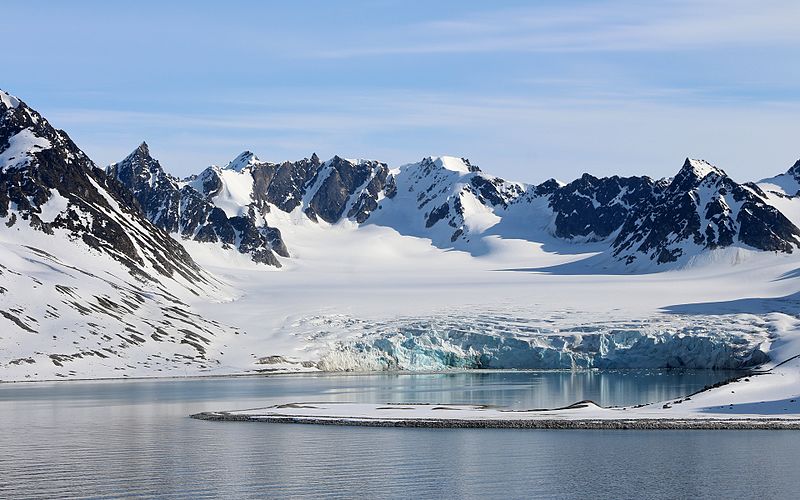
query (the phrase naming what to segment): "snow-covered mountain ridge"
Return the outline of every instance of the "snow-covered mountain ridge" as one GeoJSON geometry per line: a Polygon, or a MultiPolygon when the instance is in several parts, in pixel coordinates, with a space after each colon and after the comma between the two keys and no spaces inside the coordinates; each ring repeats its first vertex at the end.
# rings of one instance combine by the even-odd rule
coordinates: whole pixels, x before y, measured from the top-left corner
{"type": "Polygon", "coordinates": [[[729,247],[789,253],[800,247],[800,231],[790,217],[785,216],[766,192],[753,183],[740,184],[732,180],[724,171],[702,160],[687,160],[674,178],[655,181],[647,177],[595,177],[587,174],[565,185],[554,180],[535,185],[508,181],[485,173],[464,158],[431,157],[393,169],[375,160],[349,160],[336,156],[322,163],[316,155],[299,161],[279,163],[263,162],[247,150],[223,168],[213,166],[180,182],[165,172],[143,144],[124,160],[107,168],[108,173],[130,188],[150,221],[183,238],[235,247],[256,261],[280,267],[280,257],[292,257],[292,241],[281,236],[288,226],[303,218],[323,226],[349,221],[361,226],[371,224],[389,227],[404,235],[429,239],[436,248],[463,250],[478,256],[486,251],[486,238],[519,239],[532,242],[603,243],[605,260],[635,270],[656,270],[674,268],[707,251],[729,247]]]}

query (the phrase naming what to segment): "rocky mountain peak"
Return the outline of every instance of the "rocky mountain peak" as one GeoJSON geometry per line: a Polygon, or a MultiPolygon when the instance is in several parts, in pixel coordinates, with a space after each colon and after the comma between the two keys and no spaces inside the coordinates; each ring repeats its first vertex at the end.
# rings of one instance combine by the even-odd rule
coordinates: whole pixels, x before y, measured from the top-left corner
{"type": "Polygon", "coordinates": [[[106,168],[106,173],[112,177],[116,178],[122,182],[127,186],[138,186],[140,184],[146,184],[151,187],[155,187],[159,185],[167,185],[169,189],[175,189],[177,185],[177,181],[169,174],[164,171],[158,160],[152,157],[146,142],[142,142],[139,146],[130,153],[126,158],[119,162],[111,165],[106,168]]]}
{"type": "Polygon", "coordinates": [[[245,169],[261,162],[259,159],[253,152],[246,150],[241,153],[224,167],[224,169],[240,172],[245,169]]]}
{"type": "Polygon", "coordinates": [[[649,201],[639,204],[637,209],[628,217],[613,244],[613,254],[628,265],[643,257],[661,265],[687,259],[704,251],[740,244],[760,250],[790,253],[800,246],[800,230],[779,211],[765,202],[762,191],[756,185],[741,185],[732,180],[720,169],[703,160],[687,160],[664,192],[658,193],[649,201]]]}
{"type": "Polygon", "coordinates": [[[675,179],[690,177],[697,180],[702,180],[711,174],[724,177],[728,175],[721,169],[702,159],[694,159],[686,158],[686,159],[681,169],[675,177],[675,179]]]}
{"type": "MultiPolygon", "coordinates": [[[[552,179],[537,186],[511,182],[484,173],[465,158],[453,156],[428,157],[393,171],[383,162],[336,156],[322,163],[316,153],[305,159],[278,163],[263,162],[251,151],[242,152],[224,167],[212,167],[182,182],[165,172],[144,141],[122,161],[107,168],[108,179],[65,135],[16,98],[0,92],[0,182],[0,217],[15,211],[17,217],[48,229],[58,227],[62,220],[42,220],[40,206],[53,196],[53,188],[82,210],[96,213],[85,205],[87,199],[105,211],[105,196],[94,196],[95,184],[115,193],[116,203],[169,233],[188,240],[216,244],[250,255],[254,261],[280,267],[276,255],[289,256],[277,226],[290,223],[279,212],[304,214],[310,220],[333,225],[344,219],[356,222],[395,225],[418,236],[434,235],[438,245],[466,247],[492,227],[505,231],[501,220],[508,215],[531,226],[518,230],[525,234],[546,230],[551,236],[574,242],[607,241],[612,256],[624,262],[651,261],[657,265],[683,261],[700,252],[735,245],[769,251],[792,252],[800,245],[800,230],[770,204],[766,194],[758,186],[738,184],[717,167],[705,161],[687,158],[674,178],[655,181],[647,177],[597,177],[587,174],[567,184],[552,179]]],[[[146,258],[157,263],[166,275],[173,271],[168,263],[153,255],[140,256],[133,241],[129,241],[121,234],[103,235],[109,246],[121,246],[125,258],[141,263],[146,258]]],[[[180,252],[165,243],[163,231],[157,244],[162,252],[180,252]]],[[[800,176],[800,160],[788,172],[800,176]]],[[[193,263],[185,259],[184,271],[188,276],[193,263]]],[[[87,233],[104,229],[101,224],[87,233]]],[[[112,221],[122,226],[123,219],[112,221]]]]}
{"type": "Polygon", "coordinates": [[[149,147],[145,141],[143,141],[137,148],[134,152],[143,157],[150,157],[150,154],[149,147]]]}
{"type": "Polygon", "coordinates": [[[125,265],[131,273],[144,279],[153,278],[155,273],[174,278],[180,276],[186,282],[197,284],[208,283],[205,273],[195,264],[183,247],[143,217],[129,191],[96,166],[74,143],[65,132],[56,129],[37,112],[20,100],[3,93],[1,105],[4,111],[0,118],[0,217],[6,218],[5,227],[15,231],[23,226],[52,235],[59,231],[77,244],[82,243],[97,252],[107,255],[125,265]],[[57,210],[43,208],[56,205],[57,210]]]}
{"type": "Polygon", "coordinates": [[[691,192],[704,183],[723,183],[730,184],[733,182],[723,170],[703,160],[691,159],[687,158],[679,171],[671,180],[666,190],[667,194],[676,195],[684,195],[691,192]]]}
{"type": "Polygon", "coordinates": [[[0,105],[4,107],[3,111],[16,108],[21,102],[18,98],[8,93],[1,89],[0,90],[0,105]]]}
{"type": "Polygon", "coordinates": [[[800,180],[800,159],[798,159],[788,171],[787,173],[793,176],[795,179],[800,180]]]}
{"type": "Polygon", "coordinates": [[[146,142],[142,142],[139,146],[130,153],[123,161],[126,161],[136,163],[138,165],[149,165],[154,163],[158,165],[158,160],[154,159],[151,155],[149,148],[146,142]]]}
{"type": "MultiPolygon", "coordinates": [[[[277,229],[269,227],[251,211],[242,210],[242,214],[226,214],[225,210],[215,204],[215,199],[226,187],[220,168],[212,165],[199,174],[181,183],[164,172],[159,162],[148,154],[146,144],[142,144],[124,160],[109,167],[108,172],[132,192],[145,216],[154,224],[170,233],[179,235],[184,239],[208,243],[217,243],[224,249],[232,248],[249,255],[254,262],[280,267],[280,263],[273,253],[288,257],[286,248],[277,229]]],[[[250,170],[241,171],[258,161],[252,153],[244,152],[226,167],[237,170],[244,178],[250,170]],[[240,168],[231,167],[238,159],[240,168]]]]}

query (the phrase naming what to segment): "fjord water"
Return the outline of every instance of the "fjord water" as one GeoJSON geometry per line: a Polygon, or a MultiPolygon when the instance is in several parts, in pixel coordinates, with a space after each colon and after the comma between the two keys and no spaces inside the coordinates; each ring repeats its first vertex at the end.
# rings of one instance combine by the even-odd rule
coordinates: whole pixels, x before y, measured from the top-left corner
{"type": "Polygon", "coordinates": [[[448,429],[404,429],[197,421],[187,415],[208,410],[237,409],[294,401],[485,403],[521,408],[554,407],[589,398],[607,406],[676,398],[728,377],[730,373],[707,371],[618,371],[614,372],[468,372],[437,374],[407,374],[296,376],[1,384],[0,389],[0,498],[113,497],[213,497],[236,498],[290,497],[449,498],[566,498],[792,497],[800,486],[794,467],[800,458],[800,433],[789,431],[579,431],[448,429]]]}

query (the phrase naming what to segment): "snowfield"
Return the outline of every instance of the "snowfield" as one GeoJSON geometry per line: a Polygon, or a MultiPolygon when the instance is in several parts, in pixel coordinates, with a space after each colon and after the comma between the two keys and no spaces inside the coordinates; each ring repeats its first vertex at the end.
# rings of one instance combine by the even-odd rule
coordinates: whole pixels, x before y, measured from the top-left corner
{"type": "MultiPolygon", "coordinates": [[[[227,348],[222,366],[238,366],[251,371],[362,370],[437,370],[457,368],[641,368],[645,367],[750,368],[770,369],[800,353],[800,329],[797,275],[800,262],[796,256],[720,250],[684,269],[652,274],[583,274],[534,271],[537,260],[553,270],[556,263],[571,263],[570,271],[592,255],[563,253],[536,254],[536,249],[515,241],[496,241],[497,253],[478,258],[463,252],[439,250],[424,239],[402,237],[387,228],[338,226],[292,235],[305,256],[283,272],[216,267],[215,272],[244,291],[242,297],[233,303],[212,305],[204,309],[210,317],[233,319],[248,335],[247,352],[227,348]]],[[[754,376],[732,389],[725,386],[664,409],[661,404],[625,410],[586,407],[544,414],[541,418],[730,418],[730,405],[756,405],[749,416],[772,415],[777,405],[788,418],[800,418],[800,405],[780,405],[799,396],[797,362],[789,362],[767,375],[754,376]]],[[[374,408],[344,405],[324,408],[312,415],[375,416],[374,408]]],[[[493,419],[499,416],[486,409],[448,411],[440,418],[493,419]]],[[[379,411],[380,417],[391,417],[389,409],[379,411]]],[[[519,418],[519,414],[503,414],[505,418],[519,418]]],[[[407,419],[409,412],[398,410],[407,419]]]]}
{"type": "MultiPolygon", "coordinates": [[[[324,226],[310,223],[287,226],[284,236],[296,249],[297,257],[285,259],[283,270],[257,265],[240,254],[211,244],[191,242],[185,246],[196,260],[224,283],[216,296],[178,295],[183,308],[214,332],[202,334],[200,354],[178,334],[173,343],[175,355],[191,357],[179,362],[162,351],[169,345],[140,334],[158,327],[158,320],[144,320],[136,309],[109,323],[90,318],[82,319],[98,325],[81,334],[79,326],[57,327],[63,320],[31,325],[31,330],[54,332],[48,335],[13,329],[2,336],[3,380],[221,374],[306,371],[440,370],[458,368],[564,369],[673,367],[734,369],[774,365],[800,352],[795,342],[798,285],[792,278],[800,268],[798,256],[719,250],[701,263],[685,269],[651,274],[600,274],[590,268],[582,275],[573,270],[593,254],[572,254],[568,243],[561,252],[546,252],[531,242],[490,238],[494,252],[477,258],[466,252],[441,250],[426,239],[404,236],[391,229],[374,225],[360,226],[347,222],[324,226]],[[103,348],[115,351],[111,359],[73,355],[90,350],[108,354],[103,348]],[[131,342],[126,329],[143,339],[138,345],[119,348],[131,342]],[[123,335],[104,339],[102,329],[123,335]],[[51,355],[59,356],[60,365],[53,364],[51,355]]],[[[77,244],[67,243],[55,255],[24,259],[42,285],[30,293],[51,293],[53,305],[63,309],[65,287],[72,287],[83,300],[121,302],[122,287],[142,287],[108,262],[105,274],[96,269],[104,261],[69,250],[77,244]],[[86,287],[70,269],[92,269],[98,289],[86,287]]],[[[14,316],[43,317],[44,312],[13,313],[35,299],[6,293],[0,296],[14,316]]],[[[9,258],[45,242],[33,242],[25,247],[7,239],[1,243],[9,258]]],[[[24,279],[6,272],[0,278],[8,291],[30,288],[10,281],[24,279]]],[[[151,292],[156,309],[144,316],[166,315],[166,322],[176,323],[151,292]]],[[[34,233],[30,237],[44,239],[52,236],[34,233]]]]}
{"type": "Polygon", "coordinates": [[[687,269],[653,274],[561,274],[533,270],[537,259],[552,269],[557,262],[573,262],[587,255],[547,254],[538,259],[536,245],[496,240],[500,257],[474,257],[464,252],[438,250],[425,239],[402,237],[390,229],[373,226],[358,228],[342,225],[300,228],[285,235],[303,257],[287,263],[285,271],[213,266],[214,254],[209,245],[188,246],[194,257],[243,293],[234,303],[204,305],[204,314],[248,332],[247,353],[228,348],[221,365],[253,370],[287,369],[364,370],[435,370],[451,368],[635,368],[654,367],[743,368],[784,359],[779,340],[793,328],[795,280],[784,279],[799,267],[795,256],[719,251],[715,258],[687,269]],[[764,297],[764,301],[751,307],[737,303],[743,297],[764,297]]]}
{"type": "MultiPolygon", "coordinates": [[[[57,231],[52,235],[18,228],[0,233],[0,314],[6,324],[0,334],[0,380],[30,380],[151,376],[193,373],[217,364],[209,339],[216,336],[224,343],[224,338],[240,334],[236,330],[202,317],[185,302],[198,297],[177,282],[156,283],[131,276],[127,269],[106,255],[88,249],[57,231]]],[[[203,300],[230,300],[234,295],[220,282],[214,295],[206,295],[203,300]]],[[[59,203],[58,197],[52,197],[51,203],[59,203]]]]}

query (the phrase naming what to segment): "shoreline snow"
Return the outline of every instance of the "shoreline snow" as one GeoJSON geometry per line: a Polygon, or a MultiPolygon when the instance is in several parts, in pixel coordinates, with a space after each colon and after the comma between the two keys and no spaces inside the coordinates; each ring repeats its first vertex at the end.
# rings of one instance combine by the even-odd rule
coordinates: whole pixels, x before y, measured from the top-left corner
{"type": "Polygon", "coordinates": [[[560,419],[399,419],[364,418],[309,417],[282,416],[278,415],[246,416],[221,412],[205,412],[191,415],[193,419],[211,421],[228,421],[297,424],[377,427],[415,428],[518,429],[561,430],[800,430],[800,418],[792,419],[765,419],[761,418],[723,419],[581,419],[574,420],[560,419]]]}
{"type": "Polygon", "coordinates": [[[729,381],[678,399],[623,407],[602,407],[591,401],[582,401],[562,408],[517,410],[481,405],[398,403],[377,404],[329,402],[287,403],[262,408],[198,413],[190,417],[202,420],[394,427],[575,429],[800,429],[800,356],[796,356],[769,370],[740,376],[729,381]]]}

